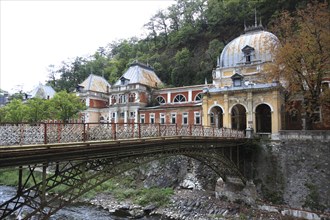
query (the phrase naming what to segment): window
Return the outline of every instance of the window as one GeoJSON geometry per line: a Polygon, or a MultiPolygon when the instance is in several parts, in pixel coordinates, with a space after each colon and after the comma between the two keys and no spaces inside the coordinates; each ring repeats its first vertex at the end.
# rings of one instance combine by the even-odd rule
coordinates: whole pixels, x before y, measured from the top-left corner
{"type": "Polygon", "coordinates": [[[235,79],[233,80],[234,86],[235,87],[240,87],[241,85],[241,79],[235,79]]]}
{"type": "Polygon", "coordinates": [[[150,113],[150,123],[153,124],[155,123],[155,113],[150,113]]]}
{"type": "Polygon", "coordinates": [[[214,115],[214,114],[212,111],[210,114],[210,124],[213,125],[215,124],[214,115]]]}
{"type": "Polygon", "coordinates": [[[115,118],[116,117],[116,113],[114,111],[112,114],[112,118],[115,118]]]}
{"type": "Polygon", "coordinates": [[[165,114],[164,113],[160,113],[160,124],[165,124],[165,114]]]}
{"type": "Polygon", "coordinates": [[[252,60],[251,57],[252,59],[252,55],[254,51],[254,48],[247,45],[242,49],[243,54],[244,52],[245,62],[246,64],[250,64],[252,60]]]}
{"type": "Polygon", "coordinates": [[[201,101],[202,99],[202,93],[198,93],[195,97],[195,101],[201,101]]]}
{"type": "Polygon", "coordinates": [[[124,112],[121,112],[120,115],[121,118],[124,118],[125,114],[124,112]]]}
{"type": "Polygon", "coordinates": [[[182,123],[183,125],[187,125],[188,123],[188,113],[186,112],[182,114],[182,123]]]}
{"type": "Polygon", "coordinates": [[[135,97],[136,97],[135,93],[131,93],[130,95],[129,93],[129,102],[135,102],[135,97]]]}
{"type": "Polygon", "coordinates": [[[201,119],[200,112],[194,112],[194,123],[197,124],[201,124],[201,119]]]}
{"type": "Polygon", "coordinates": [[[140,123],[145,123],[145,114],[141,114],[140,117],[140,123]]]}
{"type": "Polygon", "coordinates": [[[130,118],[135,118],[135,112],[130,112],[130,118]]]}
{"type": "Polygon", "coordinates": [[[165,104],[166,103],[165,99],[161,96],[158,96],[156,99],[156,101],[160,104],[165,104]]]}
{"type": "Polygon", "coordinates": [[[186,102],[186,100],[185,96],[184,96],[180,94],[178,95],[176,95],[173,101],[176,103],[186,102]]]}
{"type": "Polygon", "coordinates": [[[119,103],[126,103],[126,95],[123,94],[119,96],[119,103]]]}
{"type": "Polygon", "coordinates": [[[171,124],[176,124],[176,113],[171,113],[171,124]]]}
{"type": "Polygon", "coordinates": [[[113,95],[111,97],[111,103],[114,104],[116,103],[116,97],[117,96],[113,95]]]}

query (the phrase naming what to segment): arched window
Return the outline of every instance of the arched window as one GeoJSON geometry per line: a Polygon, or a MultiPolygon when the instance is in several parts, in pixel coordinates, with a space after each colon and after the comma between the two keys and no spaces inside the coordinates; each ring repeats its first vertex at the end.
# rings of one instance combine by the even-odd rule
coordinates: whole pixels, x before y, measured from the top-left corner
{"type": "Polygon", "coordinates": [[[126,103],[126,95],[125,94],[121,94],[119,97],[119,103],[126,103]]]}
{"type": "Polygon", "coordinates": [[[114,104],[116,103],[116,97],[117,96],[113,95],[111,97],[111,103],[114,104]]]}
{"type": "Polygon", "coordinates": [[[201,101],[202,99],[202,93],[198,93],[195,97],[195,101],[201,101]]]}
{"type": "Polygon", "coordinates": [[[214,114],[212,111],[210,114],[210,124],[213,125],[215,124],[214,118],[214,114]]]}
{"type": "Polygon", "coordinates": [[[135,93],[131,93],[130,95],[129,93],[129,102],[135,102],[136,93],[135,95],[135,93]]]}
{"type": "Polygon", "coordinates": [[[165,97],[159,96],[156,98],[156,101],[160,104],[165,104],[166,102],[164,98],[165,97]]]}
{"type": "Polygon", "coordinates": [[[186,100],[185,96],[181,95],[183,94],[180,94],[176,95],[173,101],[173,102],[177,103],[186,102],[186,100]]]}

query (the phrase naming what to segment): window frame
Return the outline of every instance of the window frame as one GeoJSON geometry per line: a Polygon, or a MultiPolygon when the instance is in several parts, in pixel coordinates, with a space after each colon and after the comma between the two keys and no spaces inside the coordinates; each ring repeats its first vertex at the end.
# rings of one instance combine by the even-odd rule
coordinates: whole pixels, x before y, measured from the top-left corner
{"type": "Polygon", "coordinates": [[[187,98],[182,94],[177,94],[173,99],[173,103],[182,103],[187,102],[187,98]]]}
{"type": "Polygon", "coordinates": [[[141,124],[145,124],[145,114],[140,114],[140,122],[141,124]]]}
{"type": "Polygon", "coordinates": [[[158,96],[156,97],[156,100],[160,105],[166,104],[166,101],[165,98],[163,96],[158,96]],[[159,100],[162,100],[162,101],[159,100]],[[163,102],[162,102],[163,101],[163,102]]]}
{"type": "Polygon", "coordinates": [[[194,101],[197,102],[202,101],[203,97],[203,94],[201,93],[197,93],[199,94],[196,94],[194,101]],[[201,97],[198,99],[196,98],[201,97]]]}
{"type": "Polygon", "coordinates": [[[149,123],[151,124],[155,124],[155,113],[150,113],[149,116],[149,123]]]}
{"type": "Polygon", "coordinates": [[[159,113],[159,123],[161,124],[165,124],[166,122],[166,117],[165,113],[159,113]],[[163,123],[162,121],[163,119],[163,123]]]}
{"type": "Polygon", "coordinates": [[[188,125],[189,123],[189,119],[188,121],[189,117],[189,113],[187,112],[183,112],[182,115],[182,125],[188,125]],[[186,124],[185,122],[186,119],[186,124]]]}
{"type": "Polygon", "coordinates": [[[177,118],[177,113],[171,113],[171,122],[170,120],[171,124],[176,124],[177,118]],[[174,120],[174,121],[173,122],[173,120],[174,120]]]}
{"type": "Polygon", "coordinates": [[[197,112],[194,112],[194,124],[197,125],[201,125],[201,113],[199,111],[195,111],[197,112]],[[199,123],[197,123],[197,118],[199,121],[199,123]]]}

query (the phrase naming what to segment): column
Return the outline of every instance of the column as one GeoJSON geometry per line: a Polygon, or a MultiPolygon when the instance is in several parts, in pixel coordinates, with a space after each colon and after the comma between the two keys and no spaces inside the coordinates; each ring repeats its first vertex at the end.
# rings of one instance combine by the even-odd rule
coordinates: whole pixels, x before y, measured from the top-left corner
{"type": "Polygon", "coordinates": [[[278,91],[273,91],[272,94],[272,100],[274,100],[272,104],[273,104],[273,110],[271,114],[272,132],[272,137],[275,136],[277,136],[281,125],[280,109],[279,96],[278,91]]]}
{"type": "Polygon", "coordinates": [[[190,90],[192,89],[188,90],[188,102],[191,102],[192,100],[192,90],[190,90]]]}
{"type": "Polygon", "coordinates": [[[167,103],[171,103],[171,92],[167,92],[167,103]]]}
{"type": "Polygon", "coordinates": [[[224,94],[224,111],[223,126],[227,128],[231,128],[230,120],[231,114],[229,111],[229,103],[228,94],[224,94]]]}
{"type": "Polygon", "coordinates": [[[134,122],[137,123],[138,123],[138,109],[136,109],[135,112],[135,117],[134,122]]]}
{"type": "Polygon", "coordinates": [[[128,121],[128,112],[126,109],[124,112],[124,123],[127,123],[128,121]]]}
{"type": "Polygon", "coordinates": [[[247,124],[246,122],[247,128],[254,128],[252,129],[256,130],[256,128],[253,109],[253,96],[252,92],[248,92],[247,95],[247,116],[246,120],[247,118],[247,124]]]}

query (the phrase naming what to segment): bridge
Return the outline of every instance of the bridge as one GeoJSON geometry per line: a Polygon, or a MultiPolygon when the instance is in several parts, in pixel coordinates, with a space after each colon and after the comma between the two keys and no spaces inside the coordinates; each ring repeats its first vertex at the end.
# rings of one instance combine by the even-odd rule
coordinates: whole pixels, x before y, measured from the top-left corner
{"type": "Polygon", "coordinates": [[[113,177],[138,166],[156,160],[176,155],[182,155],[193,158],[205,164],[225,180],[229,177],[239,177],[243,182],[247,181],[242,174],[243,160],[242,150],[247,142],[243,132],[224,128],[219,129],[197,125],[157,124],[113,123],[98,124],[94,123],[44,123],[30,124],[25,123],[21,124],[0,124],[0,169],[13,168],[18,169],[17,195],[0,205],[0,219],[19,213],[24,209],[24,219],[36,218],[41,219],[46,219],[60,209],[73,201],[83,194],[113,177]],[[65,185],[64,190],[55,193],[49,193],[62,186],[65,185]]]}

